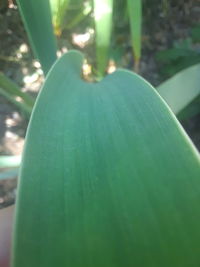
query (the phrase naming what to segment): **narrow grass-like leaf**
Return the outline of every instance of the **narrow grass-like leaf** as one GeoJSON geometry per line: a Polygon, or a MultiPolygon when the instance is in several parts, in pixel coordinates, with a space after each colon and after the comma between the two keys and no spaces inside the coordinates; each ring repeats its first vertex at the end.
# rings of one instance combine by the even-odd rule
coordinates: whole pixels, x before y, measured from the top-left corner
{"type": "Polygon", "coordinates": [[[0,73],[0,87],[5,91],[10,94],[14,96],[19,96],[27,106],[33,107],[35,101],[31,96],[26,93],[22,92],[19,86],[11,80],[5,76],[1,71],[0,73]]]}
{"type": "Polygon", "coordinates": [[[60,36],[62,32],[62,28],[64,17],[66,13],[68,5],[70,1],[71,0],[50,0],[51,7],[52,13],[53,24],[54,26],[54,31],[56,35],[60,36]]]}
{"type": "Polygon", "coordinates": [[[134,57],[134,67],[136,72],[138,72],[139,67],[139,63],[141,55],[141,35],[142,13],[142,1],[140,0],[127,0],[127,4],[129,16],[130,25],[131,33],[132,45],[134,57]]]}
{"type": "Polygon", "coordinates": [[[182,110],[196,98],[200,93],[200,64],[196,65],[188,68],[180,72],[160,85],[157,89],[158,92],[168,104],[174,113],[177,114],[182,110]]]}
{"type": "Polygon", "coordinates": [[[25,25],[26,30],[28,34],[30,42],[36,56],[39,60],[41,64],[43,70],[45,74],[46,74],[54,62],[56,58],[56,42],[55,37],[53,33],[53,30],[51,18],[51,14],[49,0],[17,0],[20,12],[25,25]]]}
{"type": "Polygon", "coordinates": [[[98,75],[99,77],[103,77],[105,73],[108,61],[108,53],[110,45],[111,32],[112,28],[112,22],[113,4],[113,0],[93,0],[94,2],[94,13],[96,40],[96,53],[97,69],[98,75]]]}
{"type": "Polygon", "coordinates": [[[34,108],[28,130],[20,177],[14,238],[12,267],[52,267],[59,266],[82,267],[134,267],[178,267],[199,266],[200,260],[199,242],[200,238],[199,222],[200,218],[199,206],[200,200],[200,166],[199,155],[173,114],[153,88],[140,77],[128,71],[120,70],[108,76],[99,83],[87,83],[80,79],[82,56],[77,52],[71,51],[58,60],[50,72],[34,108]]]}
{"type": "Polygon", "coordinates": [[[89,3],[87,3],[83,9],[75,16],[72,19],[68,24],[64,25],[63,24],[63,29],[72,29],[70,28],[74,27],[82,21],[91,13],[92,9],[92,5],[89,1],[89,3]]]}
{"type": "Polygon", "coordinates": [[[17,101],[13,95],[7,92],[1,88],[0,89],[0,95],[1,95],[6,98],[6,99],[12,103],[17,107],[23,112],[24,112],[24,115],[29,118],[32,111],[32,107],[26,105],[25,103],[17,101]]]}

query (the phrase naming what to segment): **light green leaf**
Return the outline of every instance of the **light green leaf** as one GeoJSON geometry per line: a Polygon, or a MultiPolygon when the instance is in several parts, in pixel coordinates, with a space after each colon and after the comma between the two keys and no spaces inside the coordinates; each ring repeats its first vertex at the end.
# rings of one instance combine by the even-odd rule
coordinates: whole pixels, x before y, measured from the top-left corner
{"type": "Polygon", "coordinates": [[[127,2],[129,17],[131,33],[132,45],[134,56],[134,63],[135,71],[137,72],[139,67],[139,63],[141,55],[141,35],[142,13],[142,1],[140,0],[127,0],[127,2]]]}
{"type": "Polygon", "coordinates": [[[108,61],[108,51],[110,46],[110,42],[112,26],[113,1],[114,0],[93,0],[94,2],[94,13],[96,40],[96,53],[97,69],[98,75],[99,77],[103,77],[105,73],[108,61]]]}
{"type": "Polygon", "coordinates": [[[56,59],[56,42],[55,37],[53,33],[53,30],[51,18],[51,13],[50,9],[49,0],[17,0],[17,1],[22,18],[25,25],[26,30],[28,34],[30,42],[36,56],[39,60],[41,64],[43,70],[45,74],[46,74],[56,59]]]}
{"type": "Polygon", "coordinates": [[[177,114],[182,110],[196,98],[200,93],[200,64],[196,65],[188,68],[180,72],[160,85],[157,89],[158,92],[168,104],[174,113],[177,114]]]}
{"type": "Polygon", "coordinates": [[[86,18],[92,11],[92,4],[89,2],[85,2],[85,4],[84,4],[82,9],[74,16],[73,16],[72,20],[68,23],[64,25],[63,24],[63,29],[72,29],[70,28],[74,27],[86,18]]]}
{"type": "Polygon", "coordinates": [[[16,216],[12,263],[12,267],[52,267],[59,266],[82,267],[170,267],[182,267],[199,266],[199,247],[200,233],[199,228],[200,214],[199,210],[200,196],[200,166],[199,155],[173,114],[152,87],[140,77],[128,71],[120,70],[108,76],[99,83],[86,83],[79,77],[83,58],[78,52],[72,51],[59,59],[50,71],[34,108],[28,130],[20,177],[16,216]]]}
{"type": "Polygon", "coordinates": [[[61,35],[63,24],[64,17],[68,7],[70,0],[50,0],[51,7],[52,13],[52,17],[53,21],[54,29],[55,34],[59,36],[60,35],[61,35]]]}
{"type": "Polygon", "coordinates": [[[20,165],[21,160],[21,156],[0,156],[0,168],[4,168],[17,167],[20,165]]]}

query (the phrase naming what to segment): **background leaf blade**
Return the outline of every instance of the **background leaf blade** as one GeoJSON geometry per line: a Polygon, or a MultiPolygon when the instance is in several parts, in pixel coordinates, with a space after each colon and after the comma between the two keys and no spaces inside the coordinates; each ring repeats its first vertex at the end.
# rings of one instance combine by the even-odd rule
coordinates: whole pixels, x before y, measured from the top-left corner
{"type": "Polygon", "coordinates": [[[140,0],[127,0],[127,4],[129,16],[130,26],[131,34],[132,46],[134,57],[134,67],[136,72],[138,72],[140,58],[141,56],[141,38],[142,32],[141,34],[142,15],[142,1],[140,0]]]}
{"type": "Polygon", "coordinates": [[[54,31],[56,35],[60,36],[62,32],[62,26],[65,14],[70,1],[71,0],[50,0],[51,8],[52,12],[52,16],[54,28],[54,31]]]}
{"type": "Polygon", "coordinates": [[[96,55],[97,67],[97,71],[99,74],[99,76],[103,77],[105,73],[108,61],[108,53],[110,45],[111,32],[112,28],[112,20],[113,4],[113,0],[101,0],[103,1],[94,0],[94,18],[95,22],[96,38],[96,55]]]}
{"type": "Polygon", "coordinates": [[[31,107],[29,108],[33,107],[34,103],[34,99],[28,94],[21,91],[20,87],[18,85],[8,78],[1,72],[0,73],[0,87],[5,91],[10,94],[15,96],[19,96],[25,103],[27,105],[31,107]]]}
{"type": "Polygon", "coordinates": [[[43,70],[45,74],[46,74],[56,59],[56,42],[55,37],[53,33],[53,30],[51,18],[51,14],[49,2],[48,0],[28,0],[30,1],[22,0],[17,0],[19,8],[26,30],[27,31],[32,48],[36,56],[39,60],[41,64],[43,70]]]}
{"type": "Polygon", "coordinates": [[[168,104],[174,113],[177,114],[182,110],[200,94],[200,75],[199,77],[200,69],[200,64],[196,65],[188,68],[180,72],[157,87],[158,92],[168,104]]]}

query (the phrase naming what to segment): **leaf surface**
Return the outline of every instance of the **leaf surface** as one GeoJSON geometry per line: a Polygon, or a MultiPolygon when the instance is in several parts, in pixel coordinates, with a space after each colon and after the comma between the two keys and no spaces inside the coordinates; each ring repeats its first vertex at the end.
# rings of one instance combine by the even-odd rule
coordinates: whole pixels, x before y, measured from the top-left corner
{"type": "Polygon", "coordinates": [[[59,266],[82,267],[148,267],[188,267],[200,265],[199,229],[200,213],[199,207],[200,199],[200,166],[199,155],[173,114],[152,87],[139,76],[128,71],[120,70],[108,76],[98,83],[86,83],[79,77],[83,58],[77,51],[71,51],[58,60],[49,73],[35,105],[28,130],[23,158],[19,185],[12,264],[13,267],[52,267],[59,266]]]}

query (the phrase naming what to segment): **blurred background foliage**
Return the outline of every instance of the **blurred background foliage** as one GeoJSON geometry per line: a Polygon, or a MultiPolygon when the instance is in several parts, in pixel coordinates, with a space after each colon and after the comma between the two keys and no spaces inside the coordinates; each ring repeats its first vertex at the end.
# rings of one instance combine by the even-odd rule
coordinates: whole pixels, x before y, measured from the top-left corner
{"type": "MultiPolygon", "coordinates": [[[[141,16],[142,30],[141,35],[136,38],[141,38],[142,48],[142,56],[138,72],[156,86],[166,79],[181,70],[196,63],[200,62],[199,53],[199,43],[200,29],[198,1],[192,0],[183,1],[183,0],[145,0],[137,2],[142,2],[142,11],[141,16]],[[154,62],[149,62],[149,59],[154,62]]],[[[73,48],[81,50],[85,53],[89,63],[93,66],[95,71],[96,62],[95,40],[95,26],[94,5],[95,1],[89,0],[50,0],[54,27],[54,31],[57,37],[58,45],[60,52],[65,51],[73,48]]],[[[2,71],[5,65],[9,62],[23,64],[27,57],[31,57],[31,53],[29,45],[17,7],[16,2],[11,0],[1,0],[0,12],[1,14],[1,53],[0,58],[2,71]],[[17,58],[17,52],[19,56],[20,41],[27,46],[24,50],[29,50],[28,52],[22,51],[22,59],[17,58]]],[[[140,19],[133,15],[129,17],[129,10],[135,10],[128,7],[127,2],[135,3],[136,1],[125,1],[121,0],[113,1],[103,1],[113,3],[111,33],[111,37],[109,45],[109,65],[114,66],[134,69],[134,58],[131,54],[132,47],[134,50],[134,45],[132,45],[132,39],[136,39],[131,34],[131,24],[128,18],[132,17],[135,22],[140,19]]],[[[103,26],[104,36],[107,29],[103,26]]],[[[28,72],[33,71],[30,66],[28,72]]]]}
{"type": "MultiPolygon", "coordinates": [[[[83,69],[84,77],[89,81],[98,80],[107,73],[111,73],[117,68],[125,68],[136,71],[156,87],[169,78],[181,71],[200,62],[200,7],[197,0],[126,0],[95,0],[50,0],[52,20],[58,48],[57,57],[71,49],[81,50],[85,55],[86,60],[83,69]]],[[[27,125],[34,100],[44,80],[44,74],[40,62],[34,56],[15,0],[0,0],[0,61],[1,83],[14,86],[15,93],[11,91],[0,90],[0,155],[21,155],[27,125]]],[[[179,114],[180,121],[198,148],[200,148],[200,100],[198,96],[190,105],[179,114]]],[[[0,206],[6,199],[1,197],[3,190],[0,183],[0,206]]]]}

